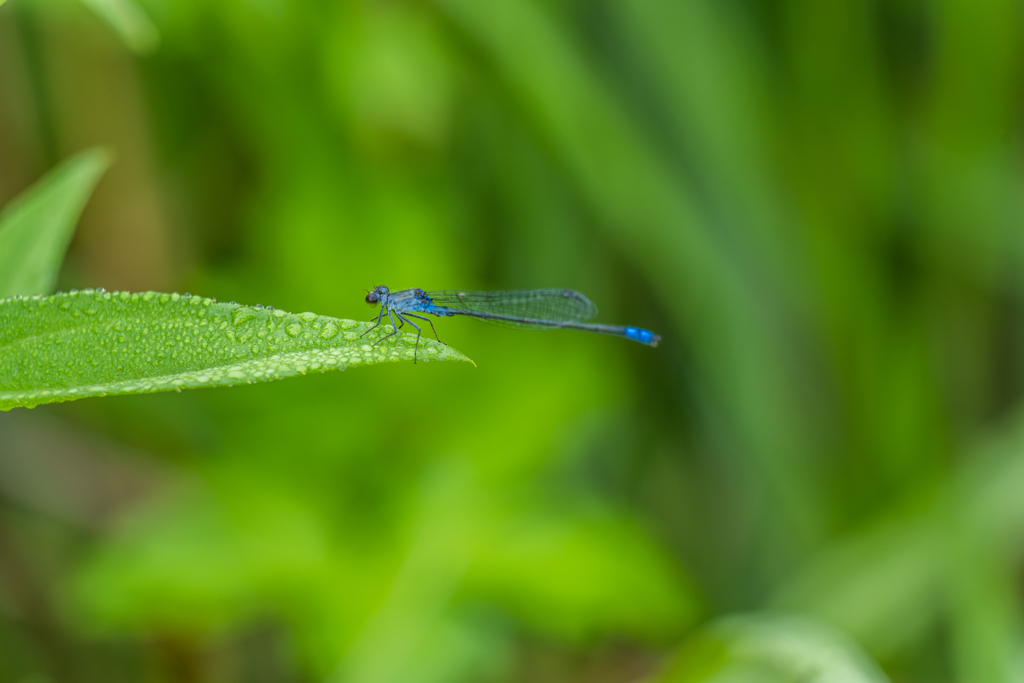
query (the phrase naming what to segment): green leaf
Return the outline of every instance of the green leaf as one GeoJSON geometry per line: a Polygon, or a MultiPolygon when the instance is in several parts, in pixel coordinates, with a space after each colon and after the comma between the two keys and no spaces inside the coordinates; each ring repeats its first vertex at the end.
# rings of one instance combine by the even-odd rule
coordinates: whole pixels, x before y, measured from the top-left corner
{"type": "Polygon", "coordinates": [[[100,176],[109,164],[109,155],[101,149],[93,149],[79,154],[66,161],[12,202],[0,214],[0,297],[51,293],[55,287],[57,276],[80,213],[100,176]]]}
{"type": "MultiPolygon", "coordinates": [[[[371,324],[305,313],[293,314],[278,310],[221,303],[207,298],[153,292],[137,293],[86,290],[49,296],[17,297],[0,301],[0,410],[106,395],[133,394],[268,381],[289,376],[380,363],[413,360],[415,335],[404,334],[373,347],[371,340],[387,331],[383,326],[369,338],[359,337],[371,324]]],[[[418,360],[471,360],[446,345],[424,338],[419,341],[418,360]]]]}

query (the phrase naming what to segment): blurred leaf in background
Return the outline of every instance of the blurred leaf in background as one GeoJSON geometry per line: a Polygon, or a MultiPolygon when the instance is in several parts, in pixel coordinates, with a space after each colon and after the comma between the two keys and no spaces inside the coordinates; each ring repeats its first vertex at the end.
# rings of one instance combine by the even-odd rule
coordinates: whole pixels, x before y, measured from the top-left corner
{"type": "Polygon", "coordinates": [[[148,17],[133,0],[82,0],[82,2],[113,28],[131,50],[143,54],[153,51],[159,45],[159,32],[148,17]]]}
{"type": "Polygon", "coordinates": [[[437,320],[439,337],[478,361],[477,371],[447,364],[400,366],[222,391],[102,399],[0,415],[0,578],[0,653],[9,679],[41,673],[64,681],[56,661],[71,662],[80,680],[583,681],[669,680],[674,671],[699,669],[707,651],[686,644],[716,639],[739,659],[718,673],[727,678],[1002,681],[1019,676],[1021,657],[1020,403],[1024,378],[1022,282],[1021,23],[1017,2],[864,1],[348,0],[139,0],[138,4],[19,0],[0,9],[0,200],[8,200],[68,152],[102,143],[120,159],[83,215],[60,286],[183,291],[359,320],[370,287],[575,288],[600,305],[602,321],[644,325],[665,337],[657,350],[569,332],[520,332],[454,320],[437,320]],[[846,667],[786,668],[785,661],[823,662],[838,652],[846,667]],[[111,501],[101,516],[54,500],[111,501]],[[104,482],[145,481],[121,496],[104,482]],[[65,463],[75,482],[47,476],[65,463]]]}
{"type": "Polygon", "coordinates": [[[0,214],[0,298],[38,294],[48,294],[53,291],[59,270],[81,211],[100,176],[109,164],[108,156],[101,149],[82,153],[67,161],[14,202],[6,206],[0,214]]]}
{"type": "Polygon", "coordinates": [[[740,615],[724,618],[710,624],[682,649],[659,680],[665,683],[682,683],[713,680],[844,681],[851,683],[886,683],[889,679],[854,643],[824,624],[801,618],[768,613],[757,615],[740,615]]]}

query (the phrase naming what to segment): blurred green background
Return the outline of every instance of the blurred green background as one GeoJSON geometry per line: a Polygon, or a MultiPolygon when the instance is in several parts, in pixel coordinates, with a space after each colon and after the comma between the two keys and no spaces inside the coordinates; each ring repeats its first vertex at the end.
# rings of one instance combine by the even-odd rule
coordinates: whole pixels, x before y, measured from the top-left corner
{"type": "Polygon", "coordinates": [[[365,291],[374,286],[476,289],[574,287],[599,304],[601,322],[640,325],[664,335],[660,348],[574,332],[520,332],[455,320],[438,323],[441,338],[479,363],[381,366],[240,388],[90,400],[0,415],[0,681],[106,681],[407,683],[845,680],[997,682],[1024,678],[1024,412],[1024,270],[1022,125],[1024,8],[1011,0],[134,0],[10,0],[0,8],[0,203],[7,202],[65,156],[98,143],[117,158],[85,211],[60,286],[181,292],[366,320],[365,291]]]}

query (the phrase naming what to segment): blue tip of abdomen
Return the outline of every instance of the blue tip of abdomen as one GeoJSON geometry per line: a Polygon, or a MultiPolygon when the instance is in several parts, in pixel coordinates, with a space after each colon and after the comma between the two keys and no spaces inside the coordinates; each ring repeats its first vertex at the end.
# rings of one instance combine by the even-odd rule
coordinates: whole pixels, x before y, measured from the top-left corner
{"type": "Polygon", "coordinates": [[[625,327],[624,332],[626,337],[644,344],[652,346],[656,346],[660,340],[659,336],[648,330],[635,327],[625,327]]]}

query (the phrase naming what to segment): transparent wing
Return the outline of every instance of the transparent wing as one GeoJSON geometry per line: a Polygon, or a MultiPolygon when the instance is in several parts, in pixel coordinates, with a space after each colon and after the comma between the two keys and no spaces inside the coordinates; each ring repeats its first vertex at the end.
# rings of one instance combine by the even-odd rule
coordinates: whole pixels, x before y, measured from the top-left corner
{"type": "MultiPolygon", "coordinates": [[[[448,307],[457,310],[540,320],[564,322],[582,322],[593,318],[597,313],[597,307],[582,294],[569,289],[540,289],[536,290],[513,290],[486,292],[459,290],[443,290],[426,293],[435,305],[448,307]]],[[[546,329],[551,326],[478,318],[486,322],[507,327],[546,329]]]]}

